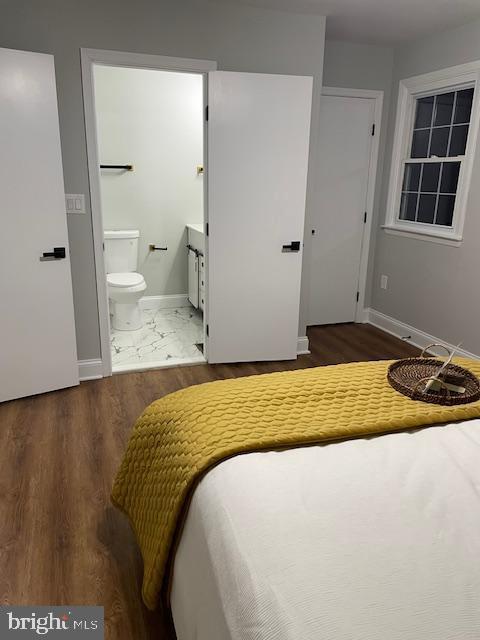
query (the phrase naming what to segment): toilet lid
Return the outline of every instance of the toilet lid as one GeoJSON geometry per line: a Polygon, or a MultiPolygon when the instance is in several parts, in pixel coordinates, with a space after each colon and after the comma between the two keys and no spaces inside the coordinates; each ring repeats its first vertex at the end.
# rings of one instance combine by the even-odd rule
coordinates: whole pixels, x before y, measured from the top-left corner
{"type": "Polygon", "coordinates": [[[114,287],[130,287],[142,284],[144,282],[144,278],[141,274],[134,272],[127,272],[125,273],[113,273],[107,274],[107,283],[114,287]]]}

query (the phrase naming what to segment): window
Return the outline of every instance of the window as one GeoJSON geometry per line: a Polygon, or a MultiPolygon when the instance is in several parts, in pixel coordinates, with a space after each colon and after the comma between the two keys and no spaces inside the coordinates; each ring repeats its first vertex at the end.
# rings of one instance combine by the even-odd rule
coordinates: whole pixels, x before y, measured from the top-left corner
{"type": "Polygon", "coordinates": [[[480,70],[480,62],[400,82],[399,101],[393,155],[387,218],[385,228],[399,232],[422,234],[432,239],[441,238],[459,242],[463,228],[463,222],[478,124],[476,92],[477,77],[480,70]]]}

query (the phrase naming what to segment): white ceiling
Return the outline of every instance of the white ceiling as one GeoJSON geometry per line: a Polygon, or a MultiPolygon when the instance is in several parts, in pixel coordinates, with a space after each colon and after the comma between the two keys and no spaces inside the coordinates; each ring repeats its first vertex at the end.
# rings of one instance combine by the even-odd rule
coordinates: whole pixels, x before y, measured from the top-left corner
{"type": "Polygon", "coordinates": [[[327,15],[327,38],[334,39],[388,45],[394,45],[464,24],[475,18],[480,18],[480,0],[229,0],[232,2],[292,12],[327,15]]]}

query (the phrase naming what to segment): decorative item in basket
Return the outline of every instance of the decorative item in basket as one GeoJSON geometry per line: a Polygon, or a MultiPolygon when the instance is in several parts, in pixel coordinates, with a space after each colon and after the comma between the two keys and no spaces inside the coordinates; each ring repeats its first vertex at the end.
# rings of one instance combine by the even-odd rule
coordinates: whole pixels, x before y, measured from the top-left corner
{"type": "Polygon", "coordinates": [[[466,404],[480,399],[480,382],[476,376],[467,369],[451,362],[455,350],[451,351],[443,345],[433,344],[426,347],[419,357],[400,360],[393,363],[389,367],[387,377],[390,384],[395,390],[412,399],[425,402],[446,405],[466,404]],[[436,357],[425,358],[424,353],[434,347],[441,347],[448,353],[448,357],[444,362],[436,357]]]}

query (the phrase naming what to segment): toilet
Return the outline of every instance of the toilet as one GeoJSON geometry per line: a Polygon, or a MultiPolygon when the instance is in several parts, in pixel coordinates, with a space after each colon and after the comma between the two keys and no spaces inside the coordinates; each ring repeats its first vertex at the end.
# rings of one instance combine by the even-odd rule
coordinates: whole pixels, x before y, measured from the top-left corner
{"type": "Polygon", "coordinates": [[[143,324],[139,301],[146,289],[146,284],[143,276],[136,272],[138,259],[138,248],[139,230],[104,230],[104,246],[108,294],[112,316],[112,327],[117,330],[136,330],[141,328],[143,324]]]}

